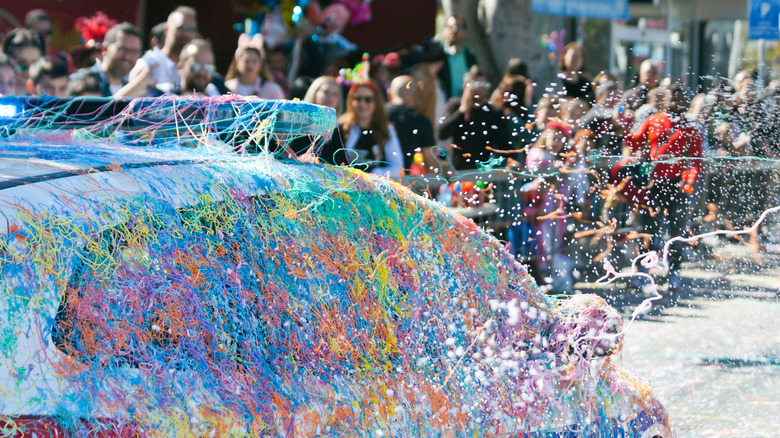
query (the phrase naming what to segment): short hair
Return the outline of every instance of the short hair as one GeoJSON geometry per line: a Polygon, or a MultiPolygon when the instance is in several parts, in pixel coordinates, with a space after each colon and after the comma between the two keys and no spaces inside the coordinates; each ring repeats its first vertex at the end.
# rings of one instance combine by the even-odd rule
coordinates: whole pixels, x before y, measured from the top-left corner
{"type": "Polygon", "coordinates": [[[487,77],[483,71],[479,66],[475,64],[464,74],[463,79],[463,83],[464,85],[478,77],[487,77]]]}
{"type": "Polygon", "coordinates": [[[510,59],[507,63],[504,75],[507,76],[522,76],[527,77],[528,69],[527,64],[520,58],[516,57],[510,59]]]}
{"type": "Polygon", "coordinates": [[[122,35],[129,35],[136,36],[142,40],[142,36],[140,31],[132,24],[128,22],[122,22],[111,27],[106,34],[104,40],[103,44],[106,46],[110,45],[114,43],[120,39],[122,35]]]}
{"type": "Polygon", "coordinates": [[[13,58],[23,47],[37,47],[43,55],[44,50],[42,41],[38,35],[27,29],[23,28],[17,28],[10,31],[3,39],[3,52],[13,58]]]}
{"type": "Polygon", "coordinates": [[[164,45],[165,39],[165,32],[166,22],[161,22],[152,27],[150,33],[150,39],[152,38],[156,39],[159,45],[164,45]]]}
{"type": "Polygon", "coordinates": [[[91,72],[76,77],[69,80],[66,90],[66,95],[71,96],[81,96],[87,94],[93,94],[102,95],[102,89],[100,84],[100,80],[97,73],[91,72]]]}
{"type": "Polygon", "coordinates": [[[213,53],[212,44],[208,41],[204,39],[196,38],[191,41],[185,45],[182,49],[180,56],[180,63],[183,64],[191,58],[197,53],[203,50],[207,49],[213,53]]]}
{"type": "Polygon", "coordinates": [[[49,15],[45,10],[41,9],[33,9],[28,12],[25,16],[25,26],[30,29],[35,23],[43,21],[51,21],[49,15]]]}
{"type": "Polygon", "coordinates": [[[48,76],[52,78],[64,77],[68,77],[68,68],[66,63],[60,58],[52,56],[44,56],[32,63],[29,70],[30,79],[34,85],[37,85],[43,77],[48,76]]]}
{"type": "Polygon", "coordinates": [[[415,80],[411,76],[405,75],[399,75],[392,80],[388,92],[395,98],[399,98],[406,102],[419,91],[415,80]]]}
{"type": "Polygon", "coordinates": [[[170,13],[168,17],[170,18],[173,14],[179,13],[186,16],[190,16],[194,18],[197,18],[197,13],[195,9],[191,7],[181,5],[183,6],[179,6],[170,13]]]}

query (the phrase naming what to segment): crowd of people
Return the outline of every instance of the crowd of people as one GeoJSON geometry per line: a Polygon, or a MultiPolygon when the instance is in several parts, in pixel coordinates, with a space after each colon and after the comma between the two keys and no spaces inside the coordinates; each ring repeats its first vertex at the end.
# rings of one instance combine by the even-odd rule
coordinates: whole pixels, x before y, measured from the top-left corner
{"type": "MultiPolygon", "coordinates": [[[[508,240],[515,254],[535,253],[534,272],[542,282],[550,276],[553,290],[570,293],[573,284],[571,259],[560,249],[570,243],[566,237],[567,223],[575,219],[603,220],[604,210],[595,207],[594,180],[635,206],[636,217],[652,249],[659,249],[665,235],[684,235],[686,210],[696,193],[703,159],[710,157],[744,157],[779,158],[780,90],[773,82],[758,90],[756,71],[745,70],[694,96],[674,78],[661,76],[661,64],[648,59],[641,63],[635,83],[626,87],[608,71],[592,77],[586,71],[582,45],[574,41],[565,46],[559,58],[557,77],[529,78],[527,65],[519,58],[511,59],[495,88],[466,44],[467,29],[463,17],[449,16],[441,35],[395,51],[366,57],[352,71],[343,68],[355,63],[342,50],[323,54],[303,32],[269,43],[259,34],[238,36],[234,58],[224,76],[217,71],[214,51],[208,39],[199,34],[197,11],[183,6],[176,9],[146,37],[131,23],[112,24],[101,40],[87,45],[80,57],[51,50],[51,23],[45,11],[35,10],[27,14],[26,27],[13,30],[4,37],[0,65],[0,95],[29,95],[122,97],[233,94],[273,99],[296,98],[335,109],[339,124],[330,141],[321,148],[320,159],[333,164],[346,164],[389,177],[430,172],[446,175],[498,168],[529,177],[522,189],[522,219],[514,223],[508,240]]],[[[680,248],[671,249],[669,288],[679,288],[680,248]]],[[[307,149],[303,144],[292,146],[298,153],[307,149]]],[[[452,187],[445,187],[450,200],[452,187]]]]}

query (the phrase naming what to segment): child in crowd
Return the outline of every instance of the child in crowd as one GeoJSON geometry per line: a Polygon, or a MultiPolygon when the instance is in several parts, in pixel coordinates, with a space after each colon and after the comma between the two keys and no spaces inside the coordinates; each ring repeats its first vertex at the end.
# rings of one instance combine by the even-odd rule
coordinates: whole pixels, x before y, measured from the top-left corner
{"type": "Polygon", "coordinates": [[[577,155],[572,146],[570,130],[566,125],[556,121],[548,121],[539,138],[527,155],[526,170],[540,176],[521,188],[523,204],[523,220],[512,228],[512,250],[519,254],[534,253],[537,258],[534,269],[545,283],[550,283],[552,291],[559,293],[573,293],[572,259],[562,251],[566,245],[567,213],[573,202],[582,205],[585,201],[586,187],[579,187],[578,178],[570,176],[577,175],[575,167],[584,160],[577,160],[577,155]],[[533,246],[532,250],[528,249],[529,244],[533,246]]]}
{"type": "Polygon", "coordinates": [[[284,90],[274,82],[271,74],[265,63],[265,54],[262,35],[256,34],[251,39],[245,34],[241,34],[235,56],[226,77],[225,86],[233,93],[246,96],[254,95],[266,99],[285,99],[284,90]]]}

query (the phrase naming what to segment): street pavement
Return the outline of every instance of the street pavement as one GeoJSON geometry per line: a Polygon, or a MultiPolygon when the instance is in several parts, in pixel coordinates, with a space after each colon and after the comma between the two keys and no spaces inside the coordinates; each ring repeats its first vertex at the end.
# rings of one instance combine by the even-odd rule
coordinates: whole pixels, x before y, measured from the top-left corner
{"type": "MultiPolygon", "coordinates": [[[[685,288],[681,293],[669,294],[662,285],[659,292],[665,297],[655,302],[653,308],[635,320],[626,331],[623,349],[617,359],[623,367],[647,380],[668,411],[672,425],[678,437],[780,437],[780,252],[776,246],[762,250],[757,256],[751,247],[733,243],[717,248],[705,258],[684,264],[681,274],[685,288]]],[[[628,325],[632,313],[646,296],[623,285],[611,286],[596,286],[592,284],[578,284],[584,292],[594,292],[603,296],[623,314],[628,325]]]]}

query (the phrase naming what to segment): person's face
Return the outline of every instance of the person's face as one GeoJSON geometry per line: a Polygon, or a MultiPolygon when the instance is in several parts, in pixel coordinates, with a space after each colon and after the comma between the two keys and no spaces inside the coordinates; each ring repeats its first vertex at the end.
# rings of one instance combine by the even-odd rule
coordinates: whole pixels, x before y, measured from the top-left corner
{"type": "Polygon", "coordinates": [[[687,108],[684,102],[684,96],[680,93],[673,92],[668,90],[664,91],[664,97],[662,101],[664,110],[673,112],[677,113],[681,113],[685,112],[687,108]]]}
{"type": "Polygon", "coordinates": [[[191,16],[179,13],[177,13],[172,15],[167,24],[166,37],[166,41],[171,38],[173,41],[173,47],[175,51],[179,51],[188,43],[197,37],[198,28],[195,19],[191,16]]]}
{"type": "Polygon", "coordinates": [[[468,94],[472,96],[475,103],[483,104],[487,101],[490,91],[490,84],[485,76],[479,76],[464,84],[464,94],[468,94]]]}
{"type": "Polygon", "coordinates": [[[557,129],[548,129],[545,134],[545,145],[548,151],[552,153],[557,154],[563,152],[567,141],[565,134],[561,131],[557,129]]]}
{"type": "Polygon", "coordinates": [[[203,93],[206,87],[212,81],[215,70],[214,61],[214,56],[212,51],[207,49],[200,49],[196,54],[186,61],[182,68],[182,88],[186,91],[194,91],[199,93],[203,93]]]}
{"type": "Polygon", "coordinates": [[[352,97],[352,107],[356,115],[358,120],[370,121],[373,115],[376,105],[374,92],[369,87],[361,86],[356,89],[352,97]]]}
{"type": "Polygon", "coordinates": [[[640,83],[644,85],[647,89],[651,89],[656,87],[659,83],[660,79],[660,75],[657,69],[653,67],[649,67],[647,68],[643,68],[639,73],[639,79],[640,83]]]}
{"type": "Polygon", "coordinates": [[[24,89],[29,78],[29,68],[32,63],[41,58],[42,54],[40,50],[36,47],[27,46],[20,49],[13,58],[13,60],[17,70],[17,87],[24,89]]]}
{"type": "Polygon", "coordinates": [[[239,74],[252,78],[256,78],[258,76],[261,69],[261,65],[262,61],[259,54],[253,50],[244,50],[237,60],[236,68],[239,74]]]}
{"type": "Polygon", "coordinates": [[[564,63],[568,71],[580,71],[582,66],[583,61],[583,57],[582,52],[580,48],[575,47],[567,51],[564,56],[564,63]]]}
{"type": "Polygon", "coordinates": [[[14,95],[16,88],[16,78],[15,72],[13,68],[6,66],[2,66],[4,67],[0,67],[0,96],[9,95],[14,95]]]}
{"type": "Polygon", "coordinates": [[[453,17],[449,17],[446,23],[446,25],[443,31],[443,38],[445,43],[449,46],[458,46],[462,43],[466,36],[466,30],[463,22],[453,17]]]}
{"type": "Polygon", "coordinates": [[[120,38],[113,44],[107,46],[104,59],[107,65],[107,69],[111,75],[121,78],[126,76],[135,65],[141,54],[141,39],[134,35],[122,34],[120,38]]]}
{"type": "Polygon", "coordinates": [[[67,97],[66,91],[68,83],[68,78],[65,76],[54,78],[47,76],[43,76],[35,87],[34,91],[34,95],[38,96],[47,95],[58,97],[67,97]]]}
{"type": "Polygon", "coordinates": [[[339,92],[338,85],[334,83],[326,83],[318,89],[315,95],[315,104],[337,109],[339,104],[339,92]]]}
{"type": "Polygon", "coordinates": [[[286,72],[288,67],[289,63],[287,56],[283,53],[276,51],[268,53],[267,60],[268,66],[272,71],[279,72],[286,72]]]}
{"type": "Polygon", "coordinates": [[[573,125],[578,125],[580,121],[584,114],[584,108],[580,105],[572,105],[568,107],[567,113],[564,117],[565,121],[573,125]]]}
{"type": "Polygon", "coordinates": [[[51,47],[52,36],[53,32],[51,21],[47,20],[40,20],[33,24],[30,30],[31,30],[39,35],[43,38],[46,48],[51,47]]]}
{"type": "Polygon", "coordinates": [[[552,118],[557,116],[557,112],[553,108],[547,107],[543,107],[536,110],[536,117],[539,124],[544,125],[552,118]]]}

